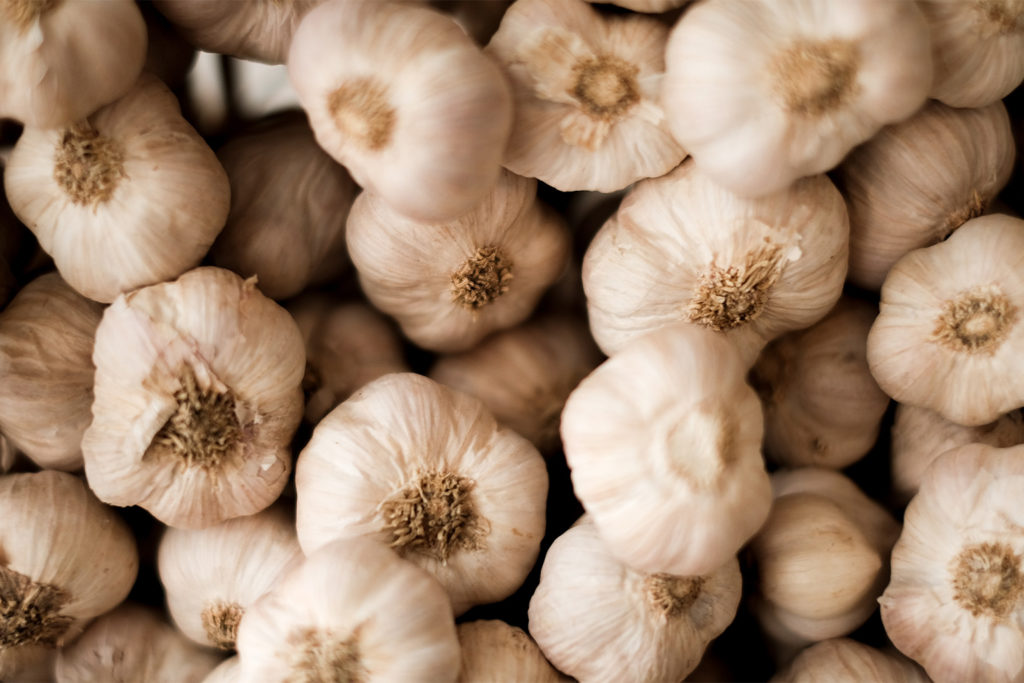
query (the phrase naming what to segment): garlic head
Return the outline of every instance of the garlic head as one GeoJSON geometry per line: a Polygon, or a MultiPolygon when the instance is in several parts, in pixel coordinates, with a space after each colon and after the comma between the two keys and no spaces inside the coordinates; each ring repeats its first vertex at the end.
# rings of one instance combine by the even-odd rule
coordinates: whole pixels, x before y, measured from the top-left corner
{"type": "Polygon", "coordinates": [[[478,620],[459,624],[457,630],[461,653],[461,665],[458,683],[503,683],[507,681],[529,681],[535,683],[558,683],[564,679],[547,661],[535,642],[521,629],[497,620],[478,620]]]}
{"type": "Polygon", "coordinates": [[[855,683],[859,681],[875,681],[879,683],[928,683],[928,677],[910,661],[897,655],[892,655],[848,638],[836,638],[819,642],[805,649],[784,669],[770,679],[770,683],[814,683],[822,681],[837,683],[855,683]]]}

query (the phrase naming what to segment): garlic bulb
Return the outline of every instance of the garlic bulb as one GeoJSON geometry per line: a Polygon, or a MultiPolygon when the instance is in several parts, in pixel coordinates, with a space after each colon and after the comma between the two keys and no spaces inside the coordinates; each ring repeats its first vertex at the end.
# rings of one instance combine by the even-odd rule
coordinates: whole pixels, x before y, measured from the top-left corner
{"type": "Polygon", "coordinates": [[[77,637],[87,621],[115,607],[128,595],[138,571],[138,555],[131,531],[114,512],[101,504],[79,478],[61,472],[46,471],[32,474],[11,474],[0,476],[0,591],[0,679],[16,681],[21,670],[77,637]]]}
{"type": "Polygon", "coordinates": [[[582,321],[573,318],[549,316],[493,335],[472,350],[439,359],[430,371],[431,378],[452,388],[479,398],[497,419],[528,439],[542,452],[556,451],[560,445],[559,426],[561,413],[567,396],[600,361],[601,356],[582,321]]]}
{"type": "Polygon", "coordinates": [[[765,450],[773,460],[786,467],[813,466],[841,469],[865,456],[876,441],[889,399],[872,378],[866,361],[866,338],[877,312],[873,305],[851,298],[843,298],[826,317],[808,329],[787,334],[771,343],[761,354],[752,371],[751,380],[761,395],[765,413],[765,450]]]}
{"type": "Polygon", "coordinates": [[[737,558],[731,556],[721,566],[700,575],[678,576],[660,573],[645,574],[625,566],[610,553],[589,516],[584,516],[578,523],[554,541],[545,558],[539,584],[529,604],[529,630],[544,653],[557,668],[585,683],[589,681],[680,681],[697,666],[708,644],[732,622],[740,602],[742,582],[737,558]]]}
{"type": "Polygon", "coordinates": [[[219,664],[219,657],[194,645],[158,616],[152,609],[126,603],[95,621],[72,646],[62,649],[56,663],[56,683],[95,683],[141,681],[148,683],[200,683],[219,664]]]}
{"type": "Polygon", "coordinates": [[[933,411],[899,403],[896,410],[891,435],[891,459],[893,488],[900,500],[905,503],[917,492],[928,468],[943,453],[954,448],[972,443],[981,443],[1000,448],[1024,444],[1024,412],[1016,409],[988,424],[974,427],[965,427],[949,421],[933,411]]]}
{"type": "Polygon", "coordinates": [[[474,605],[498,601],[515,592],[534,565],[545,528],[545,505],[548,483],[544,460],[526,439],[500,426],[478,400],[411,373],[387,374],[365,386],[321,420],[296,464],[297,536],[306,555],[336,538],[369,537],[395,548],[403,557],[433,573],[448,592],[456,615],[474,605]]]}
{"type": "Polygon", "coordinates": [[[478,620],[458,625],[457,630],[461,653],[461,666],[458,681],[462,683],[505,683],[509,681],[528,681],[532,683],[558,683],[564,679],[547,661],[534,641],[521,629],[497,620],[478,620]]]}
{"type": "Polygon", "coordinates": [[[347,225],[347,246],[364,292],[377,309],[396,318],[406,336],[417,345],[434,351],[451,352],[469,349],[490,332],[516,325],[529,316],[544,290],[557,279],[569,256],[570,238],[560,217],[536,201],[536,182],[504,171],[494,189],[471,211],[448,223],[423,224],[403,218],[380,197],[364,191],[354,202],[347,225]]]}
{"type": "Polygon", "coordinates": [[[856,145],[872,137],[882,126],[907,118],[924,104],[933,78],[928,26],[916,3],[869,0],[837,3],[833,0],[779,0],[775,2],[751,2],[747,0],[712,0],[696,4],[685,12],[672,31],[667,48],[663,101],[672,132],[710,178],[740,195],[759,196],[782,190],[799,177],[821,173],[833,167],[856,145]]]}
{"type": "Polygon", "coordinates": [[[954,109],[934,101],[910,119],[883,129],[871,140],[854,150],[840,166],[841,184],[849,212],[851,226],[849,280],[863,287],[878,290],[892,265],[906,252],[941,241],[966,221],[983,213],[1010,178],[1015,152],[1009,118],[1001,101],[980,109],[954,109]]]}
{"type": "Polygon", "coordinates": [[[638,179],[661,176],[680,163],[686,154],[669,131],[660,102],[667,28],[657,19],[638,16],[603,17],[583,0],[517,0],[506,12],[486,51],[501,64],[513,87],[515,100],[513,125],[503,164],[516,174],[538,178],[562,191],[591,190],[610,192],[624,188],[638,179]]]}
{"type": "Polygon", "coordinates": [[[1007,412],[1024,404],[1024,385],[1015,380],[1024,375],[1024,325],[1018,324],[1024,302],[1024,282],[1018,274],[1024,262],[1024,221],[1000,214],[972,218],[943,243],[908,253],[893,266],[883,286],[880,313],[869,334],[867,353],[870,370],[881,388],[899,402],[930,409],[961,425],[974,426],[991,422],[1007,412]]]}
{"type": "Polygon", "coordinates": [[[893,656],[858,642],[845,638],[837,638],[823,641],[805,649],[784,669],[770,679],[770,683],[819,683],[825,681],[832,683],[858,683],[864,681],[873,681],[877,683],[929,683],[928,677],[910,661],[897,656],[893,656]]]}
{"type": "Polygon", "coordinates": [[[229,271],[207,267],[192,270],[173,282],[143,288],[118,299],[105,312],[97,331],[93,360],[96,366],[94,418],[81,445],[89,484],[101,499],[113,505],[140,505],[170,527],[203,528],[234,517],[253,514],[269,506],[285,487],[291,467],[290,441],[302,415],[303,339],[287,311],[259,293],[253,280],[244,280],[229,271]]]}
{"type": "Polygon", "coordinates": [[[136,4],[130,0],[106,0],[99,2],[84,0],[8,0],[0,6],[0,118],[9,117],[17,119],[29,127],[44,129],[66,126],[93,113],[97,109],[121,96],[131,88],[144,64],[147,40],[145,22],[136,4]]]}
{"type": "Polygon", "coordinates": [[[174,95],[157,78],[145,74],[125,96],[88,117],[62,129],[27,128],[16,143],[4,175],[5,190],[13,211],[35,234],[42,248],[52,256],[64,280],[83,295],[108,304],[120,293],[170,279],[199,263],[225,222],[229,205],[229,180],[212,151],[182,116],[174,95]]]}
{"type": "Polygon", "coordinates": [[[311,424],[319,422],[328,412],[362,386],[385,374],[408,371],[399,337],[392,325],[373,308],[360,302],[340,302],[327,295],[313,293],[294,300],[287,306],[305,339],[307,360],[303,386],[306,397],[305,420],[311,424]]]}
{"type": "Polygon", "coordinates": [[[55,273],[49,273],[29,282],[0,314],[0,430],[14,446],[43,468],[73,471],[82,468],[81,440],[92,419],[93,383],[94,369],[91,357],[94,337],[102,315],[102,306],[81,296],[73,290],[55,273]]]}
{"type": "Polygon", "coordinates": [[[768,515],[772,494],[760,451],[763,427],[761,407],[756,395],[744,379],[746,369],[733,348],[722,337],[694,326],[676,325],[644,336],[598,367],[569,396],[562,414],[561,434],[575,492],[616,558],[641,571],[686,575],[707,574],[722,565],[756,532],[768,515]]]}
{"type": "Polygon", "coordinates": [[[964,3],[960,0],[919,0],[918,4],[927,18],[930,30],[936,79],[928,95],[953,107],[982,107],[1002,99],[1017,87],[1024,78],[1024,7],[1019,0],[988,0],[964,3]]]}
{"type": "Polygon", "coordinates": [[[497,180],[511,120],[511,95],[499,70],[451,18],[422,6],[399,3],[329,0],[309,12],[298,26],[287,63],[290,77],[306,112],[318,143],[336,160],[346,166],[360,186],[383,197],[398,213],[420,221],[448,221],[470,210],[491,190],[497,180]]]}
{"type": "Polygon", "coordinates": [[[1019,681],[1024,679],[1024,634],[1021,629],[1024,591],[1024,542],[1020,501],[1024,493],[1024,446],[998,450],[984,444],[971,444],[943,454],[929,469],[919,491],[906,510],[902,533],[892,552],[892,579],[879,601],[885,631],[898,649],[918,662],[937,683],[948,681],[1019,681]]]}
{"type": "Polygon", "coordinates": [[[292,517],[284,508],[274,507],[251,516],[236,518],[202,530],[168,529],[160,542],[158,556],[159,577],[167,596],[167,603],[175,624],[184,635],[199,644],[224,650],[234,649],[238,625],[246,610],[260,597],[271,589],[288,568],[302,557],[296,536],[292,517]]]}
{"type": "Polygon", "coordinates": [[[242,58],[277,64],[285,63],[292,36],[304,14],[323,0],[255,0],[251,2],[214,2],[207,0],[155,0],[155,5],[189,41],[201,50],[231,55],[242,58]]]}
{"type": "Polygon", "coordinates": [[[371,539],[354,538],[335,541],[308,555],[306,561],[292,571],[248,612],[239,629],[240,680],[270,683],[304,681],[374,681],[400,683],[454,683],[459,671],[459,648],[451,607],[442,587],[427,572],[402,559],[381,544],[371,539]]]}
{"type": "Polygon", "coordinates": [[[591,242],[583,262],[583,281],[592,332],[599,346],[609,355],[617,353],[629,340],[662,326],[682,320],[723,333],[738,347],[749,367],[767,342],[787,331],[807,327],[825,315],[839,299],[846,271],[849,223],[842,197],[825,175],[802,180],[783,192],[756,200],[743,199],[716,185],[689,159],[669,175],[639,183],[591,242]]]}

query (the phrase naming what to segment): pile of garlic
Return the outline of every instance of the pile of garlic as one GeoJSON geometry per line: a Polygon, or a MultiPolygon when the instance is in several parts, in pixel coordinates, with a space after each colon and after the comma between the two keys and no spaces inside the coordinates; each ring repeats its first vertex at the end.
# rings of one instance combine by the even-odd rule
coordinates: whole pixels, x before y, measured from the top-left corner
{"type": "Polygon", "coordinates": [[[259,2],[0,0],[0,583],[0,678],[4,681],[434,682],[763,680],[1024,681],[1024,468],[1024,170],[1024,0],[548,0],[298,0],[259,2]]]}

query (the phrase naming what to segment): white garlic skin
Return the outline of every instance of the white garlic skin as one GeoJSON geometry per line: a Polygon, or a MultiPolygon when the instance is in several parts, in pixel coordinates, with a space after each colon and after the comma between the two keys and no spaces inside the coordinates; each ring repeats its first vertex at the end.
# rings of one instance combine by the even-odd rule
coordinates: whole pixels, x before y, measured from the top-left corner
{"type": "Polygon", "coordinates": [[[458,681],[462,683],[504,683],[508,681],[528,681],[536,683],[558,683],[564,679],[547,661],[535,642],[520,628],[511,626],[499,620],[478,620],[464,623],[457,626],[461,655],[461,666],[458,681]]]}
{"type": "Polygon", "coordinates": [[[770,683],[858,683],[862,681],[874,681],[878,683],[929,683],[929,679],[922,670],[905,658],[891,655],[848,638],[837,638],[819,642],[805,649],[784,669],[770,679],[770,683]]]}
{"type": "Polygon", "coordinates": [[[529,630],[548,659],[562,671],[581,681],[679,681],[697,666],[708,644],[732,622],[740,602],[742,581],[737,559],[733,556],[717,569],[702,576],[680,577],[644,574],[625,566],[610,553],[588,515],[555,540],[545,557],[539,584],[529,604],[529,630]]]}
{"type": "Polygon", "coordinates": [[[444,590],[429,573],[404,560],[375,540],[356,538],[335,541],[309,554],[304,562],[288,574],[248,612],[239,629],[238,647],[241,663],[240,680],[271,683],[300,680],[318,680],[329,671],[342,680],[371,680],[383,683],[454,683],[459,673],[460,653],[451,607],[444,590]]]}

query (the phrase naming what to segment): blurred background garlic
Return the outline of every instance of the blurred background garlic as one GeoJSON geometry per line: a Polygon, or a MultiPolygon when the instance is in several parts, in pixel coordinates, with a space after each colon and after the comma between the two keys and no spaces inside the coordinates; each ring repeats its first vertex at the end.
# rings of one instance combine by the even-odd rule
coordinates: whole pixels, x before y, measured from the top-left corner
{"type": "Polygon", "coordinates": [[[727,341],[709,331],[679,324],[642,337],[596,368],[569,396],[562,415],[561,434],[576,496],[591,516],[614,557],[641,571],[688,575],[705,574],[722,566],[757,530],[767,517],[772,495],[760,451],[763,429],[762,412],[756,394],[744,380],[746,368],[727,341]]]}
{"type": "Polygon", "coordinates": [[[306,396],[305,420],[314,425],[332,409],[362,386],[385,374],[408,371],[400,338],[394,326],[373,308],[359,301],[341,301],[328,294],[314,292],[300,297],[289,303],[287,308],[295,320],[305,340],[306,348],[306,370],[303,380],[303,389],[306,396]]]}
{"type": "Polygon", "coordinates": [[[886,653],[875,648],[847,638],[834,638],[817,643],[805,649],[784,669],[771,678],[770,683],[856,683],[862,681],[873,681],[877,683],[929,683],[930,679],[908,659],[886,653]]]}
{"type": "Polygon", "coordinates": [[[44,129],[66,126],[91,114],[100,107],[113,101],[128,91],[143,68],[147,42],[146,27],[139,9],[132,0],[105,0],[101,2],[86,0],[6,0],[0,7],[0,118],[11,117],[30,127],[44,129]]]}
{"type": "Polygon", "coordinates": [[[327,283],[342,273],[347,265],[345,250],[345,224],[351,204],[358,190],[344,169],[323,152],[317,144],[304,118],[285,115],[263,122],[248,133],[233,138],[217,152],[231,182],[231,209],[225,226],[211,249],[210,258],[214,265],[230,269],[246,278],[256,274],[260,290],[271,298],[282,299],[295,295],[310,285],[327,283]]]}
{"type": "Polygon", "coordinates": [[[638,183],[590,244],[583,262],[583,284],[586,294],[591,330],[601,350],[612,356],[630,340],[649,331],[681,320],[722,333],[736,345],[749,368],[765,343],[787,331],[807,327],[825,315],[840,297],[847,264],[848,221],[843,198],[825,175],[804,179],[782,192],[755,200],[741,198],[715,184],[689,159],[667,176],[638,183]]]}
{"type": "Polygon", "coordinates": [[[966,221],[984,213],[1011,176],[1015,154],[1012,132],[1005,106],[1000,101],[981,109],[954,109],[934,101],[904,122],[885,127],[869,141],[854,150],[839,167],[840,182],[850,215],[850,281],[869,289],[879,290],[891,266],[906,252],[941,241],[966,221]]]}
{"type": "Polygon", "coordinates": [[[871,304],[852,298],[843,298],[827,316],[808,329],[790,333],[775,340],[765,348],[751,372],[751,382],[761,396],[765,414],[765,452],[772,460],[786,467],[813,466],[841,469],[865,456],[876,442],[889,399],[872,378],[866,359],[866,339],[877,312],[871,304]]]}
{"type": "Polygon", "coordinates": [[[203,679],[202,683],[242,683],[240,676],[241,674],[241,662],[239,656],[236,655],[222,662],[211,672],[203,679]]]}
{"type": "Polygon", "coordinates": [[[742,584],[738,560],[730,556],[722,566],[698,576],[676,576],[662,573],[646,574],[627,567],[610,553],[589,516],[584,516],[577,524],[556,539],[545,557],[539,584],[529,604],[529,630],[543,652],[556,667],[582,682],[615,680],[623,682],[680,681],[696,667],[709,643],[732,622],[739,604],[742,584]]]}
{"type": "Polygon", "coordinates": [[[927,471],[919,491],[906,509],[903,530],[892,552],[892,579],[879,601],[886,633],[900,651],[917,661],[937,683],[960,681],[1020,681],[1024,676],[1024,564],[1024,537],[1021,533],[1024,523],[1020,502],[1024,492],[1024,445],[1000,450],[983,444],[969,444],[943,454],[927,471]]]}
{"type": "Polygon", "coordinates": [[[228,177],[210,148],[182,116],[175,96],[156,78],[145,73],[124,97],[64,129],[27,128],[17,141],[4,175],[5,192],[16,215],[32,230],[68,284],[87,297],[107,304],[118,294],[175,277],[198,264],[225,223],[229,206],[228,177]]]}
{"type": "Polygon", "coordinates": [[[570,240],[561,217],[536,200],[536,181],[503,171],[498,184],[473,210],[450,222],[427,224],[403,218],[382,197],[365,192],[355,199],[347,225],[347,246],[363,290],[375,307],[396,319],[405,335],[417,345],[434,351],[453,352],[470,348],[491,332],[518,324],[530,315],[545,289],[557,279],[568,259],[570,240]]]}
{"type": "Polygon", "coordinates": [[[499,29],[487,46],[487,52],[500,64],[512,84],[515,99],[513,127],[502,164],[519,175],[537,178],[563,191],[590,190],[609,192],[624,188],[639,179],[661,176],[680,163],[686,154],[670,133],[660,101],[667,27],[656,19],[634,15],[604,17],[583,0],[518,0],[505,12],[499,29]]]}
{"type": "Polygon", "coordinates": [[[96,366],[94,420],[84,436],[82,447],[89,484],[101,499],[113,505],[140,505],[170,527],[201,528],[264,509],[276,499],[287,482],[292,460],[290,443],[303,411],[301,384],[304,368],[304,343],[296,325],[286,311],[258,291],[255,283],[220,268],[205,267],[190,271],[173,282],[143,288],[117,299],[106,311],[97,331],[93,360],[96,366]]]}
{"type": "Polygon", "coordinates": [[[224,650],[234,650],[238,624],[248,608],[260,597],[272,588],[288,568],[302,557],[295,532],[293,516],[285,509],[276,505],[255,515],[236,518],[201,530],[168,529],[160,542],[158,560],[160,580],[166,593],[168,606],[175,624],[184,635],[199,644],[224,650]]]}
{"type": "Polygon", "coordinates": [[[559,426],[561,414],[566,398],[584,377],[599,364],[601,356],[583,321],[572,317],[550,315],[493,335],[469,351],[441,357],[430,370],[431,378],[452,388],[479,398],[497,419],[528,439],[543,453],[555,452],[560,446],[559,426]]]}
{"type": "Polygon", "coordinates": [[[220,661],[220,657],[193,644],[149,608],[126,603],[96,620],[73,645],[62,649],[56,663],[56,683],[100,683],[142,681],[149,683],[201,683],[220,661]]]}
{"type": "Polygon", "coordinates": [[[240,680],[270,683],[329,681],[385,681],[397,683],[454,683],[459,673],[460,653],[451,607],[442,586],[425,571],[404,560],[374,539],[353,538],[335,541],[309,554],[305,561],[289,573],[248,612],[239,629],[238,647],[241,663],[240,680]]]}
{"type": "Polygon", "coordinates": [[[933,78],[928,26],[915,3],[886,0],[860,0],[838,3],[833,0],[779,0],[775,2],[751,2],[747,0],[711,0],[695,4],[682,15],[672,32],[667,46],[663,101],[671,131],[704,172],[721,185],[743,196],[759,196],[782,190],[798,178],[824,172],[835,166],[853,147],[874,135],[882,126],[907,118],[924,104],[933,78]]]}
{"type": "Polygon", "coordinates": [[[564,679],[547,661],[535,642],[521,629],[507,624],[499,620],[477,620],[459,624],[457,630],[461,654],[461,666],[458,681],[462,683],[506,683],[510,681],[528,681],[532,683],[558,683],[564,679]]]}
{"type": "Polygon", "coordinates": [[[89,620],[115,607],[127,596],[136,577],[139,562],[135,542],[129,529],[113,511],[101,504],[80,479],[61,472],[46,471],[37,473],[0,475],[0,584],[0,679],[18,682],[23,669],[53,653],[54,648],[70,643],[79,635],[89,620]]]}
{"type": "Polygon", "coordinates": [[[57,273],[49,273],[29,282],[0,314],[0,430],[13,445],[43,468],[73,471],[82,468],[81,440],[92,419],[93,384],[94,370],[91,356],[96,329],[101,319],[103,307],[72,290],[57,273]]]}
{"type": "Polygon", "coordinates": [[[300,545],[307,554],[337,538],[368,537],[395,549],[401,556],[431,572],[448,591],[455,614],[461,614],[471,606],[503,600],[519,587],[535,563],[545,528],[545,504],[548,487],[546,465],[536,449],[524,438],[501,426],[478,400],[413,373],[389,374],[368,384],[326,416],[317,427],[296,464],[297,528],[300,545]]]}
{"type": "Polygon", "coordinates": [[[891,269],[882,288],[880,313],[868,336],[867,356],[871,372],[881,388],[897,401],[933,410],[950,420],[966,426],[983,425],[1024,404],[1024,325],[1019,323],[1024,310],[1024,282],[1020,275],[1024,262],[1024,221],[1000,213],[971,219],[944,242],[906,254],[891,269]]]}
{"type": "Polygon", "coordinates": [[[986,0],[982,2],[963,2],[959,0],[917,0],[927,19],[930,31],[936,79],[928,95],[953,107],[982,107],[1002,99],[1024,80],[1024,5],[1018,0],[986,0]]]}
{"type": "Polygon", "coordinates": [[[383,197],[398,213],[420,221],[448,221],[468,211],[492,189],[497,180],[511,120],[511,94],[499,70],[450,17],[416,4],[330,0],[311,10],[299,24],[288,59],[288,71],[319,144],[336,160],[346,166],[360,186],[383,197]]]}

